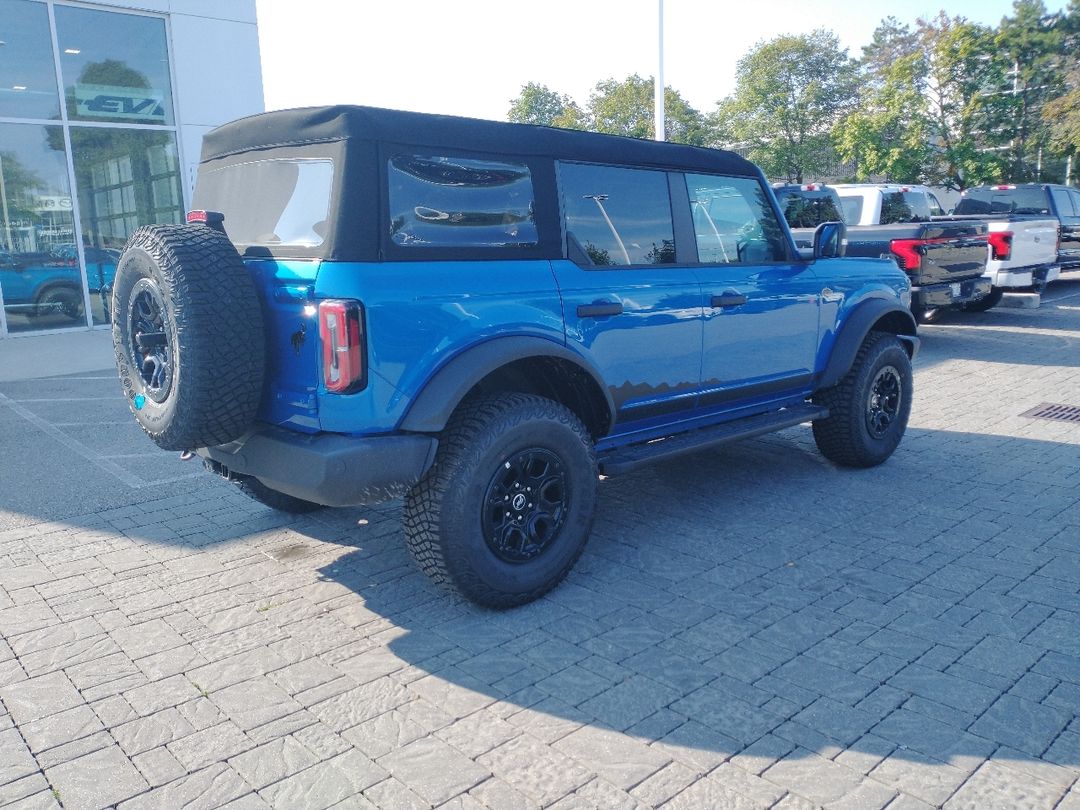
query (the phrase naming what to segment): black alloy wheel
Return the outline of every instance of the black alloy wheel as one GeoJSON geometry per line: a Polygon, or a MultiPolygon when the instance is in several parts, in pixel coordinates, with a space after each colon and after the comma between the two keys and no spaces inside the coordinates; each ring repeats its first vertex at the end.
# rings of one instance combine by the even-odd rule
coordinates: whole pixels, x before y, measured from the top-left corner
{"type": "Polygon", "coordinates": [[[155,282],[148,277],[137,281],[130,296],[127,315],[129,342],[127,347],[132,366],[136,370],[144,385],[145,396],[160,404],[169,396],[173,376],[174,354],[170,339],[165,305],[160,290],[155,282]]]}
{"type": "Polygon", "coordinates": [[[866,423],[869,434],[877,440],[885,437],[894,421],[898,418],[903,400],[903,388],[900,373],[895,367],[888,365],[879,370],[870,387],[866,410],[866,423]]]}
{"type": "Polygon", "coordinates": [[[488,485],[484,501],[482,524],[485,542],[498,558],[510,563],[526,562],[542,555],[560,531],[569,507],[569,495],[565,470],[557,455],[547,450],[535,447],[518,452],[501,464],[488,485]]]}

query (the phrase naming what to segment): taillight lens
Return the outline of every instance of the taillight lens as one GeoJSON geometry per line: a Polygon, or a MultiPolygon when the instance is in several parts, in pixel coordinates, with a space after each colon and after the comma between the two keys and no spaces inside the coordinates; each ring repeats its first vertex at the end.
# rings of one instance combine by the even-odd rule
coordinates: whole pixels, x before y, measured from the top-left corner
{"type": "Polygon", "coordinates": [[[990,232],[988,239],[991,249],[991,255],[994,260],[1008,260],[1011,255],[1013,233],[1008,231],[990,232]]]}
{"type": "Polygon", "coordinates": [[[897,239],[891,241],[890,246],[891,251],[900,259],[902,268],[908,271],[918,271],[921,265],[922,255],[920,248],[924,246],[924,240],[897,239]]]}
{"type": "Polygon", "coordinates": [[[357,301],[327,300],[319,303],[319,326],[322,351],[323,380],[326,390],[335,393],[347,393],[363,388],[366,383],[366,373],[363,348],[364,338],[362,305],[357,301]]]}

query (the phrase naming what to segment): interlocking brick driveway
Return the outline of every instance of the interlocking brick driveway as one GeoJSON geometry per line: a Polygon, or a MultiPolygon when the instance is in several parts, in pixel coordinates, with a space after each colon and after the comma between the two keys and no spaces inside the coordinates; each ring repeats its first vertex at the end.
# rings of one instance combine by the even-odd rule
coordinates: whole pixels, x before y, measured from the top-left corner
{"type": "Polygon", "coordinates": [[[270,511],[137,436],[110,372],[0,386],[0,804],[18,807],[429,807],[894,808],[1080,807],[1080,426],[1018,416],[1041,401],[1080,405],[1080,282],[1058,284],[1042,309],[950,317],[924,330],[912,423],[905,441],[887,465],[866,472],[835,469],[815,452],[808,430],[796,429],[603,482],[595,531],[586,554],[564,585],[537,604],[502,614],[478,610],[440,592],[413,568],[404,552],[396,504],[291,518],[270,511]]]}

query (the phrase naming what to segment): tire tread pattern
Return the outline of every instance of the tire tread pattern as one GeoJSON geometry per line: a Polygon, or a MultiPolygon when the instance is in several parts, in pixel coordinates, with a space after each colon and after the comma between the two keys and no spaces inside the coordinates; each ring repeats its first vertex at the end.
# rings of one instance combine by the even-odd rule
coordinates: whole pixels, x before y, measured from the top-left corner
{"type": "MultiPolygon", "coordinates": [[[[143,428],[160,447],[175,451],[227,443],[241,436],[254,420],[262,394],[266,363],[265,337],[262,310],[255,284],[228,236],[204,225],[152,225],[137,229],[124,249],[141,248],[159,267],[168,316],[174,320],[176,331],[174,390],[169,395],[178,397],[171,421],[159,433],[143,428]]],[[[129,406],[139,418],[132,402],[137,385],[130,377],[138,374],[127,359],[123,320],[128,304],[117,299],[122,286],[118,277],[112,298],[114,350],[129,406]]]]}

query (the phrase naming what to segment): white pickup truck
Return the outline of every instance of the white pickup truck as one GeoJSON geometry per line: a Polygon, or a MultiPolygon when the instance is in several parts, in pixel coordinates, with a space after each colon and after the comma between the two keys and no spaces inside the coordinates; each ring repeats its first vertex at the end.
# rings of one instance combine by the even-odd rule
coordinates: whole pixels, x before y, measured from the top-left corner
{"type": "Polygon", "coordinates": [[[986,222],[990,247],[983,277],[993,285],[987,295],[960,305],[966,311],[986,311],[1000,303],[1005,292],[1033,289],[1038,292],[1049,282],[1059,278],[1058,253],[1060,225],[1053,215],[1024,215],[1004,213],[965,215],[963,206],[959,207],[960,214],[946,216],[937,198],[929,188],[917,185],[850,184],[832,186],[840,196],[846,223],[868,225],[900,220],[908,216],[917,221],[954,222],[968,220],[986,222]]]}

